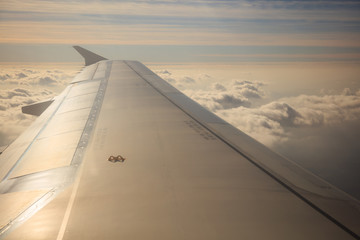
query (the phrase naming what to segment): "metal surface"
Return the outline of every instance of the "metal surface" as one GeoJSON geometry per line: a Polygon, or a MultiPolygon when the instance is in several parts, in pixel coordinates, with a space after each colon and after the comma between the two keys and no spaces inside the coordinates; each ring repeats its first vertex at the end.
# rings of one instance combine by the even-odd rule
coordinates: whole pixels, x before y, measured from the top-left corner
{"type": "Polygon", "coordinates": [[[358,237],[360,234],[360,226],[359,222],[360,216],[360,202],[314,175],[293,162],[277,154],[258,142],[195,103],[181,93],[172,91],[167,91],[169,84],[158,77],[148,69],[144,71],[145,66],[138,62],[130,61],[126,61],[126,64],[139,74],[142,78],[154,87],[161,94],[221,139],[228,145],[252,163],[281,184],[305,202],[339,226],[352,235],[358,237]]]}
{"type": "Polygon", "coordinates": [[[0,213],[1,211],[0,220],[0,229],[2,229],[16,216],[20,214],[24,211],[31,205],[35,202],[42,196],[47,192],[43,190],[35,190],[33,191],[25,191],[9,193],[0,195],[0,213]]]}
{"type": "Polygon", "coordinates": [[[20,163],[22,158],[27,151],[40,133],[45,127],[56,111],[66,95],[70,89],[68,86],[57,98],[44,112],[41,116],[38,117],[32,125],[11,144],[0,156],[0,179],[3,181],[7,179],[12,170],[14,170],[16,166],[20,163]]]}
{"type": "Polygon", "coordinates": [[[0,159],[0,163],[7,167],[2,172],[4,179],[0,184],[0,203],[9,202],[8,196],[25,196],[23,205],[20,201],[15,209],[1,220],[3,233],[0,237],[10,239],[214,239],[353,239],[358,231],[359,209],[358,203],[333,187],[277,155],[190,100],[138,62],[126,61],[102,61],[84,69],[82,74],[44,113],[14,147],[10,146],[1,157],[12,147],[9,159],[0,159]],[[47,143],[72,152],[65,157],[61,155],[48,159],[39,153],[47,143]],[[109,156],[119,156],[126,161],[114,162],[108,161],[109,156]]]}

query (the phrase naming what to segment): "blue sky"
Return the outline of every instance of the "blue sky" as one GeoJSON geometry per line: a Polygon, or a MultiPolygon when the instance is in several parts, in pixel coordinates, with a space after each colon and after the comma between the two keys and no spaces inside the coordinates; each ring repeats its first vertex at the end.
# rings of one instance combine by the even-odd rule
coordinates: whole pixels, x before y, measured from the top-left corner
{"type": "Polygon", "coordinates": [[[50,1],[32,0],[24,2],[16,1],[2,1],[0,7],[0,61],[78,61],[77,55],[72,54],[71,45],[82,45],[106,54],[110,58],[138,59],[143,61],[164,62],[235,62],[252,61],[256,62],[293,61],[360,61],[360,1],[354,1],[50,1]]]}

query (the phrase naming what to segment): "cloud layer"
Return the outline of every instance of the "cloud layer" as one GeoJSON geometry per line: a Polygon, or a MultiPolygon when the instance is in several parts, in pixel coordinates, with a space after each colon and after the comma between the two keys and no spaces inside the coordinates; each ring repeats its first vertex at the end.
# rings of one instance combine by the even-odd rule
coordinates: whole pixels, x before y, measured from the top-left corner
{"type": "Polygon", "coordinates": [[[167,70],[161,70],[156,72],[169,82],[177,87],[192,99],[254,138],[268,146],[272,147],[280,142],[288,141],[292,136],[293,129],[306,128],[313,128],[334,126],[360,120],[360,90],[354,91],[346,88],[340,93],[316,95],[301,95],[288,98],[281,98],[259,106],[253,104],[256,101],[267,97],[264,88],[264,84],[260,82],[245,80],[234,80],[226,84],[216,82],[212,84],[211,88],[205,89],[196,89],[196,83],[202,81],[186,76],[175,77],[167,70]],[[192,78],[192,81],[184,80],[192,78]]]}

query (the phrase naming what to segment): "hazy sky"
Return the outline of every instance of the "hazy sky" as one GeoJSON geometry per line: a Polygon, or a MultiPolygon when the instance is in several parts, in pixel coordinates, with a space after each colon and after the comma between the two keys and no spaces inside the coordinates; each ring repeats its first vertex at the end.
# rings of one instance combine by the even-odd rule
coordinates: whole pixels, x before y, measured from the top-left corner
{"type": "Polygon", "coordinates": [[[70,46],[80,45],[111,59],[132,59],[142,61],[162,77],[193,99],[253,137],[285,156],[296,161],[360,199],[360,160],[360,145],[358,140],[360,136],[360,1],[131,1],[0,1],[0,145],[9,143],[30,124],[33,118],[20,113],[21,106],[57,95],[81,68],[82,59],[70,46]]]}
{"type": "Polygon", "coordinates": [[[118,58],[120,53],[123,58],[157,62],[221,62],[238,61],[242,62],[257,61],[360,61],[360,36],[359,31],[360,1],[194,1],[44,1],[40,0],[16,1],[0,1],[0,48],[1,52],[0,61],[78,61],[68,46],[74,44],[87,46],[94,45],[93,50],[99,50],[111,58],[118,58]]]}

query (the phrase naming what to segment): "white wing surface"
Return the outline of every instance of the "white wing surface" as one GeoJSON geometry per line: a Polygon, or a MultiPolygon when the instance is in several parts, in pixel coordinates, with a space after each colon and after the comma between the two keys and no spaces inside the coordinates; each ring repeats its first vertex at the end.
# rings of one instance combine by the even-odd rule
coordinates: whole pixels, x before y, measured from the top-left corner
{"type": "Polygon", "coordinates": [[[226,239],[360,239],[360,206],[359,202],[293,163],[276,154],[188,98],[137,61],[111,61],[80,47],[75,47],[84,57],[87,65],[65,90],[51,102],[30,128],[0,154],[0,238],[7,239],[226,239]]]}

